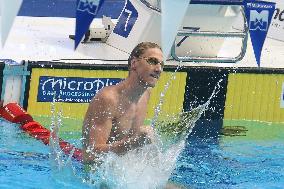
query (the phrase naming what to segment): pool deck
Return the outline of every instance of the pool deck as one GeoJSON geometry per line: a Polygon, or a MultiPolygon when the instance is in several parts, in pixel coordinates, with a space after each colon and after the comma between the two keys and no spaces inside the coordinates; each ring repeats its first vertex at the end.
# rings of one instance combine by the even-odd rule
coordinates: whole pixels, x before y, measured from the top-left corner
{"type": "MultiPolygon", "coordinates": [[[[8,38],[5,47],[1,50],[0,59],[12,59],[19,62],[23,60],[40,61],[56,61],[60,60],[67,63],[69,61],[64,59],[74,60],[83,59],[80,63],[85,62],[98,64],[103,63],[116,63],[112,60],[123,60],[127,61],[129,54],[122,51],[105,43],[99,42],[95,42],[80,44],[77,50],[74,52],[74,41],[69,38],[69,35],[74,35],[75,25],[75,18],[51,17],[32,17],[18,16],[15,21],[8,38]]],[[[284,68],[284,64],[281,64],[281,60],[284,60],[284,42],[278,41],[273,39],[267,38],[263,48],[261,62],[261,67],[269,67],[284,68]]],[[[251,43],[249,38],[246,54],[243,60],[234,64],[230,63],[221,63],[217,64],[207,63],[183,63],[183,65],[190,66],[206,66],[229,67],[256,67],[251,43]]],[[[234,45],[226,45],[226,48],[221,49],[219,54],[225,56],[229,53],[235,50],[234,45]]],[[[96,19],[95,22],[97,27],[103,27],[100,19],[96,19]]],[[[169,61],[168,64],[177,64],[177,62],[169,61]]]]}

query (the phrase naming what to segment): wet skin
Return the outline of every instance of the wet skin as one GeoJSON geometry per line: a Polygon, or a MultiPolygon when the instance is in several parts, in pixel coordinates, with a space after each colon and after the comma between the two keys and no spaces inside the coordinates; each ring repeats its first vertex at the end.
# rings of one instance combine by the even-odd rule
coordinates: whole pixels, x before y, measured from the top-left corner
{"type": "Polygon", "coordinates": [[[155,86],[162,72],[162,66],[161,64],[163,57],[161,50],[157,48],[151,48],[146,50],[140,57],[132,59],[129,74],[127,78],[115,86],[110,86],[103,88],[92,100],[85,115],[83,130],[83,155],[85,163],[92,163],[96,158],[96,154],[98,154],[111,151],[117,154],[123,154],[130,150],[144,145],[151,142],[151,129],[143,125],[147,110],[147,106],[150,96],[150,89],[155,86]],[[149,64],[149,58],[157,60],[157,64],[149,64]]]}

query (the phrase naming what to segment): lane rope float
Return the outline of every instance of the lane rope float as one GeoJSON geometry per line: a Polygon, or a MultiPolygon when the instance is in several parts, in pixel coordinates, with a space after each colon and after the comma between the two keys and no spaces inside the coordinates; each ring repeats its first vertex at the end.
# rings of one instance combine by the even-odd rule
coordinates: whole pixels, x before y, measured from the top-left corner
{"type": "MultiPolygon", "coordinates": [[[[0,116],[6,120],[13,123],[20,124],[20,128],[25,132],[34,138],[41,141],[46,145],[49,145],[50,141],[51,131],[46,128],[39,123],[33,120],[32,116],[27,113],[19,104],[15,103],[10,103],[0,108],[0,116]]],[[[76,147],[68,142],[63,140],[64,139],[59,138],[59,145],[62,151],[67,155],[72,155],[73,158],[78,161],[82,162],[82,150],[76,147]]]]}

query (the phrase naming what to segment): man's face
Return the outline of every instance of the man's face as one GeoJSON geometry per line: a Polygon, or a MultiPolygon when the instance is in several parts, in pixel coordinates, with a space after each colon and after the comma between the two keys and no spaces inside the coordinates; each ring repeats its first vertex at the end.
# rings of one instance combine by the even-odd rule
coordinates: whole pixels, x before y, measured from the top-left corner
{"type": "Polygon", "coordinates": [[[163,70],[163,55],[161,50],[157,48],[150,48],[145,51],[140,57],[134,59],[136,59],[135,69],[138,76],[140,82],[146,86],[144,87],[154,87],[156,84],[163,70]]]}

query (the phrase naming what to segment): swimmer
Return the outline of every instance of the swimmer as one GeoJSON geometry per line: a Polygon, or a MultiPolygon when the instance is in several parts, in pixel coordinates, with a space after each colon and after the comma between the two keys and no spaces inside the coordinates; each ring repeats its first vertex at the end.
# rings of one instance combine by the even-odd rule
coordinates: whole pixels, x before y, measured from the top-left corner
{"type": "MultiPolygon", "coordinates": [[[[155,86],[159,79],[163,70],[164,65],[163,58],[163,54],[161,49],[157,44],[150,42],[142,42],[135,47],[129,56],[128,63],[129,72],[128,77],[116,85],[108,86],[100,90],[95,96],[90,103],[85,116],[82,132],[83,138],[83,160],[86,165],[100,164],[101,158],[97,155],[111,152],[122,155],[129,151],[151,143],[153,136],[153,132],[152,127],[146,126],[143,124],[147,113],[147,107],[150,96],[151,90],[155,86]]],[[[171,189],[184,188],[173,183],[168,183],[164,188],[171,189]]],[[[106,184],[103,182],[100,188],[108,188],[106,184]]]]}
{"type": "Polygon", "coordinates": [[[157,44],[149,42],[142,42],[135,47],[131,53],[128,62],[129,72],[128,77],[116,85],[108,86],[99,91],[90,103],[86,113],[82,132],[83,134],[83,159],[85,163],[90,163],[94,161],[96,154],[111,152],[121,155],[128,151],[142,146],[151,142],[152,132],[150,127],[144,126],[144,121],[147,111],[147,106],[150,96],[150,91],[156,84],[163,70],[163,55],[161,49],[157,44]]]}

